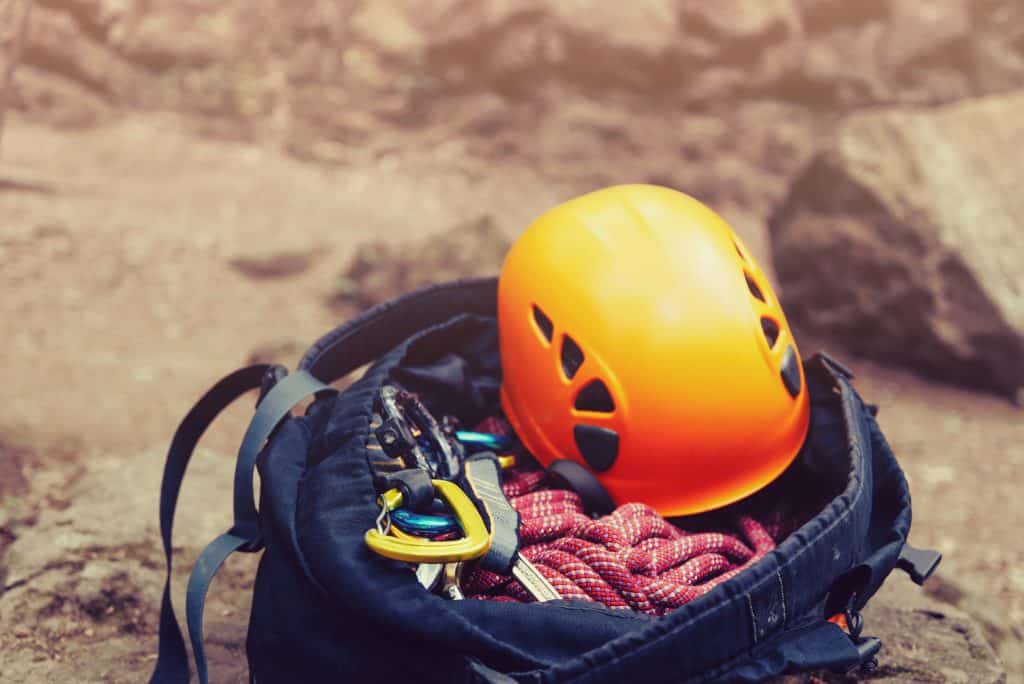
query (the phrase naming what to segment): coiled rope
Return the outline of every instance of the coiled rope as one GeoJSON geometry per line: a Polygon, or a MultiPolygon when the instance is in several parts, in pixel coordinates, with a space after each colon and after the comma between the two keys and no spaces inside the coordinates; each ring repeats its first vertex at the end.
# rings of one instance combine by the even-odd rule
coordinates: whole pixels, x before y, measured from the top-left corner
{"type": "MultiPolygon", "coordinates": [[[[698,597],[747,568],[773,550],[786,527],[776,515],[768,525],[738,511],[729,517],[728,530],[687,532],[671,524],[650,507],[639,503],[627,503],[608,515],[593,520],[585,514],[581,498],[571,491],[551,488],[542,470],[518,468],[505,472],[503,490],[521,517],[520,550],[565,598],[595,601],[613,608],[628,609],[659,616],[698,597]]],[[[521,585],[511,578],[476,568],[469,573],[463,587],[468,597],[478,599],[525,602],[533,600],[521,585]]],[[[479,429],[494,432],[509,430],[502,420],[490,419],[479,429]]]]}

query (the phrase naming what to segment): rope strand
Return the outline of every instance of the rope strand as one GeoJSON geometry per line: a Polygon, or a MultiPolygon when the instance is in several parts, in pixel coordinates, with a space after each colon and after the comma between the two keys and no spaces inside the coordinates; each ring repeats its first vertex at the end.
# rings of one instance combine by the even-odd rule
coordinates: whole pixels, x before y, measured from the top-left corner
{"type": "MultiPolygon", "coordinates": [[[[628,609],[659,616],[697,598],[747,568],[771,551],[785,526],[780,518],[765,524],[737,512],[732,519],[730,534],[724,531],[688,533],[669,523],[650,507],[639,503],[624,504],[608,515],[594,520],[586,515],[580,497],[571,491],[551,488],[542,470],[518,467],[504,473],[503,491],[520,515],[520,550],[566,599],[596,601],[612,608],[628,609]]],[[[514,579],[473,567],[464,584],[465,595],[475,599],[527,602],[533,599],[514,579]]],[[[478,429],[507,435],[508,425],[497,419],[488,419],[478,429]]]]}

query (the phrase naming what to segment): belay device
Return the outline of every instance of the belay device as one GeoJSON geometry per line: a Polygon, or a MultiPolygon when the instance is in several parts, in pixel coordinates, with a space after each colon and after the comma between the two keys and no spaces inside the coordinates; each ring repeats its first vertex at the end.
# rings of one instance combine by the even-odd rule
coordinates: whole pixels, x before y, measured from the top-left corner
{"type": "MultiPolygon", "coordinates": [[[[658,618],[588,602],[557,600],[527,603],[445,599],[426,589],[409,563],[382,557],[367,547],[364,538],[381,514],[375,466],[393,458],[371,444],[382,388],[391,384],[414,393],[435,416],[456,415],[467,427],[499,412],[500,363],[497,345],[495,279],[437,285],[376,307],[325,335],[308,351],[292,374],[260,364],[243,369],[219,381],[186,416],[172,441],[160,494],[161,533],[170,571],[171,527],[178,493],[192,451],[205,428],[231,401],[263,385],[262,397],[239,452],[235,482],[235,524],[203,552],[189,580],[185,614],[199,681],[209,681],[202,641],[202,606],[212,575],[230,552],[263,552],[254,585],[246,648],[252,681],[260,684],[340,681],[668,683],[758,681],[785,672],[854,668],[878,656],[880,644],[858,614],[895,567],[906,568],[916,582],[923,582],[939,560],[937,554],[916,551],[905,545],[912,517],[905,478],[875,420],[853,388],[849,371],[825,356],[808,357],[803,366],[811,403],[810,429],[804,446],[773,494],[799,496],[813,489],[824,502],[812,517],[751,567],[696,599],[658,618]],[[369,371],[341,393],[329,384],[372,361],[369,371]],[[292,408],[311,394],[317,397],[303,416],[292,416],[292,408]],[[258,510],[253,497],[252,470],[258,467],[261,483],[258,510]]],[[[159,658],[151,681],[161,684],[189,681],[188,653],[171,604],[168,583],[161,609],[159,658]]],[[[457,467],[441,460],[437,468],[457,467]]]]}

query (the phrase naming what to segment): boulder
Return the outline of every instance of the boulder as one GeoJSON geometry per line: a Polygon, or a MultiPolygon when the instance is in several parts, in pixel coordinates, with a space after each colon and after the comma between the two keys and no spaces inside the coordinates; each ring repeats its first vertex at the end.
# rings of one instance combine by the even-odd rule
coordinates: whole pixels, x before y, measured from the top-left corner
{"type": "Polygon", "coordinates": [[[1017,154],[1024,144],[1024,94],[979,99],[932,110],[886,110],[854,115],[842,122],[833,138],[794,181],[786,198],[769,221],[774,259],[788,315],[800,329],[835,340],[857,354],[910,366],[938,379],[1010,393],[1024,386],[1024,196],[1018,190],[1024,179],[1024,165],[1017,154]]]}

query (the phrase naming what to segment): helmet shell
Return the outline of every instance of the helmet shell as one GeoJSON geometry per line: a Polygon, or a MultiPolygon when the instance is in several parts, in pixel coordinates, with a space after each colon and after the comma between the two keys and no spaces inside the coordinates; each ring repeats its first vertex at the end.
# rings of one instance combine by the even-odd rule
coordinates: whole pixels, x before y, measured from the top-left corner
{"type": "Polygon", "coordinates": [[[616,502],[641,501],[670,517],[714,509],[747,496],[774,480],[793,460],[805,439],[809,418],[809,402],[796,344],[772,287],[734,230],[710,208],[681,192],[650,185],[624,185],[596,191],[552,208],[530,225],[508,252],[499,281],[498,310],[503,382],[500,395],[505,412],[526,447],[545,465],[557,459],[575,460],[594,472],[616,502]]]}

